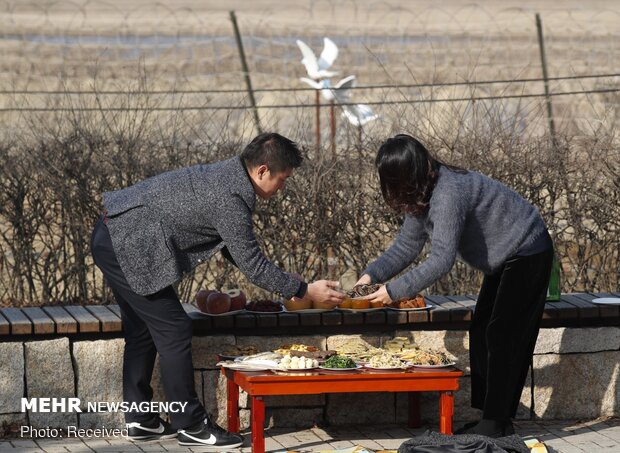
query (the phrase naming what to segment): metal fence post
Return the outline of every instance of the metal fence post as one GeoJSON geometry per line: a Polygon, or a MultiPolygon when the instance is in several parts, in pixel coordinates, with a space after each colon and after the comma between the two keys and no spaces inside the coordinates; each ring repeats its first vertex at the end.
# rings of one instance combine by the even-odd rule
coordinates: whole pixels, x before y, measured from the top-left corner
{"type": "Polygon", "coordinates": [[[245,80],[250,101],[252,107],[255,124],[259,134],[262,133],[259,117],[249,72],[242,41],[235,13],[234,11],[230,11],[230,18],[233,25],[236,41],[240,57],[245,80]]]}
{"type": "Polygon", "coordinates": [[[551,99],[549,91],[549,86],[547,65],[541,18],[539,13],[536,13],[536,23],[538,34],[538,38],[544,82],[544,86],[547,110],[548,121],[552,145],[554,149],[557,149],[557,142],[553,112],[551,99]]]}

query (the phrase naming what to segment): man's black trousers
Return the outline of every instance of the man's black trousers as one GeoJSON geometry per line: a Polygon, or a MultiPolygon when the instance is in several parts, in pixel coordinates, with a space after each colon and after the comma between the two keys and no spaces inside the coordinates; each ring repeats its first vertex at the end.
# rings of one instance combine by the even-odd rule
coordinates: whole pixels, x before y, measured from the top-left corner
{"type": "Polygon", "coordinates": [[[495,420],[507,420],[515,416],[535,346],[545,303],[553,255],[553,248],[543,252],[528,256],[517,256],[508,260],[497,273],[485,276],[478,298],[470,330],[470,354],[472,393],[472,407],[481,409],[483,418],[495,420]]]}
{"type": "MultiPolygon", "coordinates": [[[[91,248],[95,264],[100,268],[120,307],[125,341],[123,365],[123,400],[130,403],[150,402],[153,396],[153,391],[150,384],[156,356],[159,352],[162,381],[167,401],[187,403],[183,412],[170,413],[173,429],[187,428],[206,418],[205,410],[198,399],[194,386],[194,375],[191,352],[192,332],[192,323],[182,307],[175,290],[171,286],[149,296],[139,295],[131,289],[117,261],[108,230],[103,220],[99,220],[94,229],[91,242],[91,248]]],[[[127,423],[149,421],[155,414],[136,412],[126,412],[125,417],[127,423]]]]}

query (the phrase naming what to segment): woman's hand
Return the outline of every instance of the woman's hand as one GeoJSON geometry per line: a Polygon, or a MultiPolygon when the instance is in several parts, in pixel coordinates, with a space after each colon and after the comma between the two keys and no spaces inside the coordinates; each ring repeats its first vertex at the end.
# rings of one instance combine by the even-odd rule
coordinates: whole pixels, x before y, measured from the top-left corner
{"type": "Polygon", "coordinates": [[[356,285],[368,284],[372,283],[371,278],[368,274],[363,274],[357,282],[356,285]]]}
{"type": "Polygon", "coordinates": [[[339,287],[339,282],[335,281],[319,280],[308,284],[308,288],[304,299],[309,299],[316,302],[321,302],[330,303],[334,305],[340,304],[345,299],[345,294],[335,289],[339,287]]]}
{"type": "Polygon", "coordinates": [[[388,293],[385,285],[383,285],[375,292],[363,298],[371,301],[369,302],[380,302],[384,305],[387,305],[393,302],[388,293]]]}

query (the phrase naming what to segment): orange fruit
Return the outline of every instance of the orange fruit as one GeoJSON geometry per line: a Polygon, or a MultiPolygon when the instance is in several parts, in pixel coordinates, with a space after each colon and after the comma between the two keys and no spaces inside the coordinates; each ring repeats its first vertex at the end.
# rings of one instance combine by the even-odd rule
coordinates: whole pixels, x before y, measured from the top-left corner
{"type": "Polygon", "coordinates": [[[370,303],[370,307],[373,308],[381,308],[385,305],[380,301],[371,301],[370,303]]]}
{"type": "Polygon", "coordinates": [[[350,309],[352,304],[352,300],[350,299],[344,299],[342,303],[338,306],[341,308],[345,308],[350,309]]]}
{"type": "Polygon", "coordinates": [[[370,304],[369,300],[353,300],[352,298],[351,303],[351,308],[356,309],[365,309],[370,308],[370,304]]]}

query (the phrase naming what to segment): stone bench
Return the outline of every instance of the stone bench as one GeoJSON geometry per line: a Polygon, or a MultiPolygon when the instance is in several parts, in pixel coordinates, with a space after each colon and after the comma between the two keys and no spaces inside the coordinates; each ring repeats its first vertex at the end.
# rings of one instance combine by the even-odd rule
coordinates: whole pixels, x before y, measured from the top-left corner
{"type": "MultiPolygon", "coordinates": [[[[433,308],[429,310],[402,312],[387,309],[368,312],[335,311],[318,313],[299,313],[291,312],[258,314],[243,312],[228,316],[207,316],[199,313],[196,307],[190,304],[184,304],[185,309],[193,320],[195,334],[200,336],[233,332],[237,335],[283,334],[342,333],[400,329],[419,330],[467,330],[475,308],[475,296],[446,296],[432,295],[425,298],[433,308]]],[[[90,305],[82,306],[65,306],[0,308],[0,341],[6,341],[11,336],[61,335],[66,336],[92,336],[96,334],[119,334],[122,330],[119,307],[115,305],[90,305]]],[[[543,314],[542,327],[599,327],[620,325],[620,307],[595,305],[590,301],[597,297],[618,297],[619,293],[571,293],[562,295],[560,301],[547,303],[543,314]]]]}

